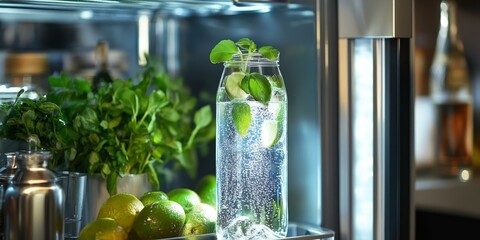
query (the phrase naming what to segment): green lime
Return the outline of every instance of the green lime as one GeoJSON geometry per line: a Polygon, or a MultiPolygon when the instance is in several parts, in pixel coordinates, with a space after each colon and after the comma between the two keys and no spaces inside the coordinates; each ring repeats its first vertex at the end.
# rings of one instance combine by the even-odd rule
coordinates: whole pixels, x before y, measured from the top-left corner
{"type": "Polygon", "coordinates": [[[161,200],[168,200],[168,196],[164,192],[160,191],[154,191],[150,192],[147,192],[138,199],[143,203],[144,207],[145,206],[149,205],[155,202],[157,202],[161,200]]]}
{"type": "Polygon", "coordinates": [[[247,93],[241,88],[241,84],[242,80],[245,76],[245,73],[241,72],[232,72],[227,78],[225,84],[225,88],[227,92],[231,99],[236,98],[243,98],[247,96],[247,93]]]}
{"type": "Polygon", "coordinates": [[[185,213],[181,205],[173,201],[167,200],[162,200],[145,207],[137,216],[133,224],[133,232],[135,233],[131,235],[144,240],[151,239],[156,239],[180,236],[185,222],[185,213]]]}
{"type": "Polygon", "coordinates": [[[194,206],[190,212],[186,215],[186,219],[185,224],[183,230],[183,236],[187,236],[203,234],[214,233],[216,230],[217,215],[216,211],[213,207],[205,203],[201,203],[194,206]]]}
{"type": "Polygon", "coordinates": [[[110,197],[104,202],[99,211],[97,218],[111,218],[113,219],[128,232],[131,230],[131,227],[135,218],[138,214],[144,207],[141,201],[137,199],[134,195],[126,193],[120,193],[110,197]]]}
{"type": "Polygon", "coordinates": [[[86,225],[81,231],[79,236],[79,240],[126,240],[127,238],[127,233],[114,219],[110,218],[101,218],[93,221],[86,225]]]}
{"type": "Polygon", "coordinates": [[[263,147],[268,148],[272,146],[276,143],[278,142],[279,138],[277,137],[278,133],[278,122],[274,120],[266,120],[262,123],[261,134],[261,139],[262,145],[263,147]]]}
{"type": "Polygon", "coordinates": [[[199,182],[196,186],[195,190],[199,196],[201,200],[201,202],[208,204],[213,207],[216,208],[216,177],[213,175],[207,175],[203,177],[202,177],[199,182]]]}
{"type": "Polygon", "coordinates": [[[191,210],[193,206],[200,203],[201,202],[200,198],[197,193],[190,189],[186,188],[176,188],[178,189],[174,189],[167,194],[167,195],[169,199],[178,203],[182,206],[185,212],[186,213],[187,213],[191,210]]]}

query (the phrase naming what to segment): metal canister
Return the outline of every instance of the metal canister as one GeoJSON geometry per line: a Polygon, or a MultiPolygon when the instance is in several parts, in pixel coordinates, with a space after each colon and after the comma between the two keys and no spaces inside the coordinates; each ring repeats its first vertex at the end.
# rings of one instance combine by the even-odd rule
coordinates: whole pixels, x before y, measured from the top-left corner
{"type": "Polygon", "coordinates": [[[17,162],[18,168],[7,189],[5,196],[5,208],[6,212],[5,225],[5,233],[6,239],[39,240],[51,240],[56,239],[60,240],[64,238],[64,195],[62,189],[56,184],[56,177],[54,173],[46,168],[47,162],[52,156],[51,152],[41,151],[36,152],[19,152],[17,155],[17,162]]]}
{"type": "Polygon", "coordinates": [[[0,239],[5,239],[4,219],[5,219],[4,201],[5,193],[9,185],[9,182],[13,177],[17,169],[16,158],[16,153],[6,153],[2,155],[0,169],[0,239]]]}

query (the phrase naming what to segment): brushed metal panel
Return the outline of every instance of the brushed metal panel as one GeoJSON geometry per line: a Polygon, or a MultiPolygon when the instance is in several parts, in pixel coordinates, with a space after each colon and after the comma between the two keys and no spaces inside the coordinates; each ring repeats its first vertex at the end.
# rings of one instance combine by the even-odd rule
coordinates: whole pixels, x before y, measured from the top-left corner
{"type": "Polygon", "coordinates": [[[408,38],[412,37],[413,8],[412,4],[412,0],[339,0],[338,5],[339,17],[338,15],[339,29],[339,38],[361,38],[365,37],[372,38],[408,38]]]}

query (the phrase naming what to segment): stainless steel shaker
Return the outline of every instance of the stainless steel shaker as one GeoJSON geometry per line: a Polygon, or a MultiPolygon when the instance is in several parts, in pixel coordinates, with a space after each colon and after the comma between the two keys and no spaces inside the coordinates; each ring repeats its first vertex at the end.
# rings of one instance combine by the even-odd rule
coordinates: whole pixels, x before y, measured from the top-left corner
{"type": "Polygon", "coordinates": [[[5,235],[6,239],[37,240],[51,240],[55,239],[62,240],[64,236],[64,195],[62,189],[56,184],[56,177],[54,173],[46,168],[47,162],[52,156],[50,152],[42,151],[36,152],[19,152],[17,155],[17,162],[18,168],[7,189],[5,196],[5,208],[6,212],[5,225],[5,235]]]}
{"type": "Polygon", "coordinates": [[[8,187],[10,181],[13,177],[17,169],[16,158],[16,153],[12,152],[13,153],[6,153],[2,155],[0,170],[0,238],[1,240],[5,239],[5,228],[4,222],[5,218],[4,201],[5,193],[8,187]]]}

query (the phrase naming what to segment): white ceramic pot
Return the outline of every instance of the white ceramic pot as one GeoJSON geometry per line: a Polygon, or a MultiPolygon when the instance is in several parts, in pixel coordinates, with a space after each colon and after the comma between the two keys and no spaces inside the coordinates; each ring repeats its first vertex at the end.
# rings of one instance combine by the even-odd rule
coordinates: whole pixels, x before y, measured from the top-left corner
{"type": "MultiPolygon", "coordinates": [[[[100,174],[96,174],[87,176],[86,201],[84,211],[83,226],[96,219],[101,206],[110,196],[107,190],[106,184],[106,180],[102,178],[100,174]]],[[[148,176],[145,172],[144,174],[133,174],[125,175],[122,177],[117,178],[117,193],[122,193],[124,192],[132,194],[139,198],[146,192],[151,191],[151,185],[148,180],[148,176]]]]}

